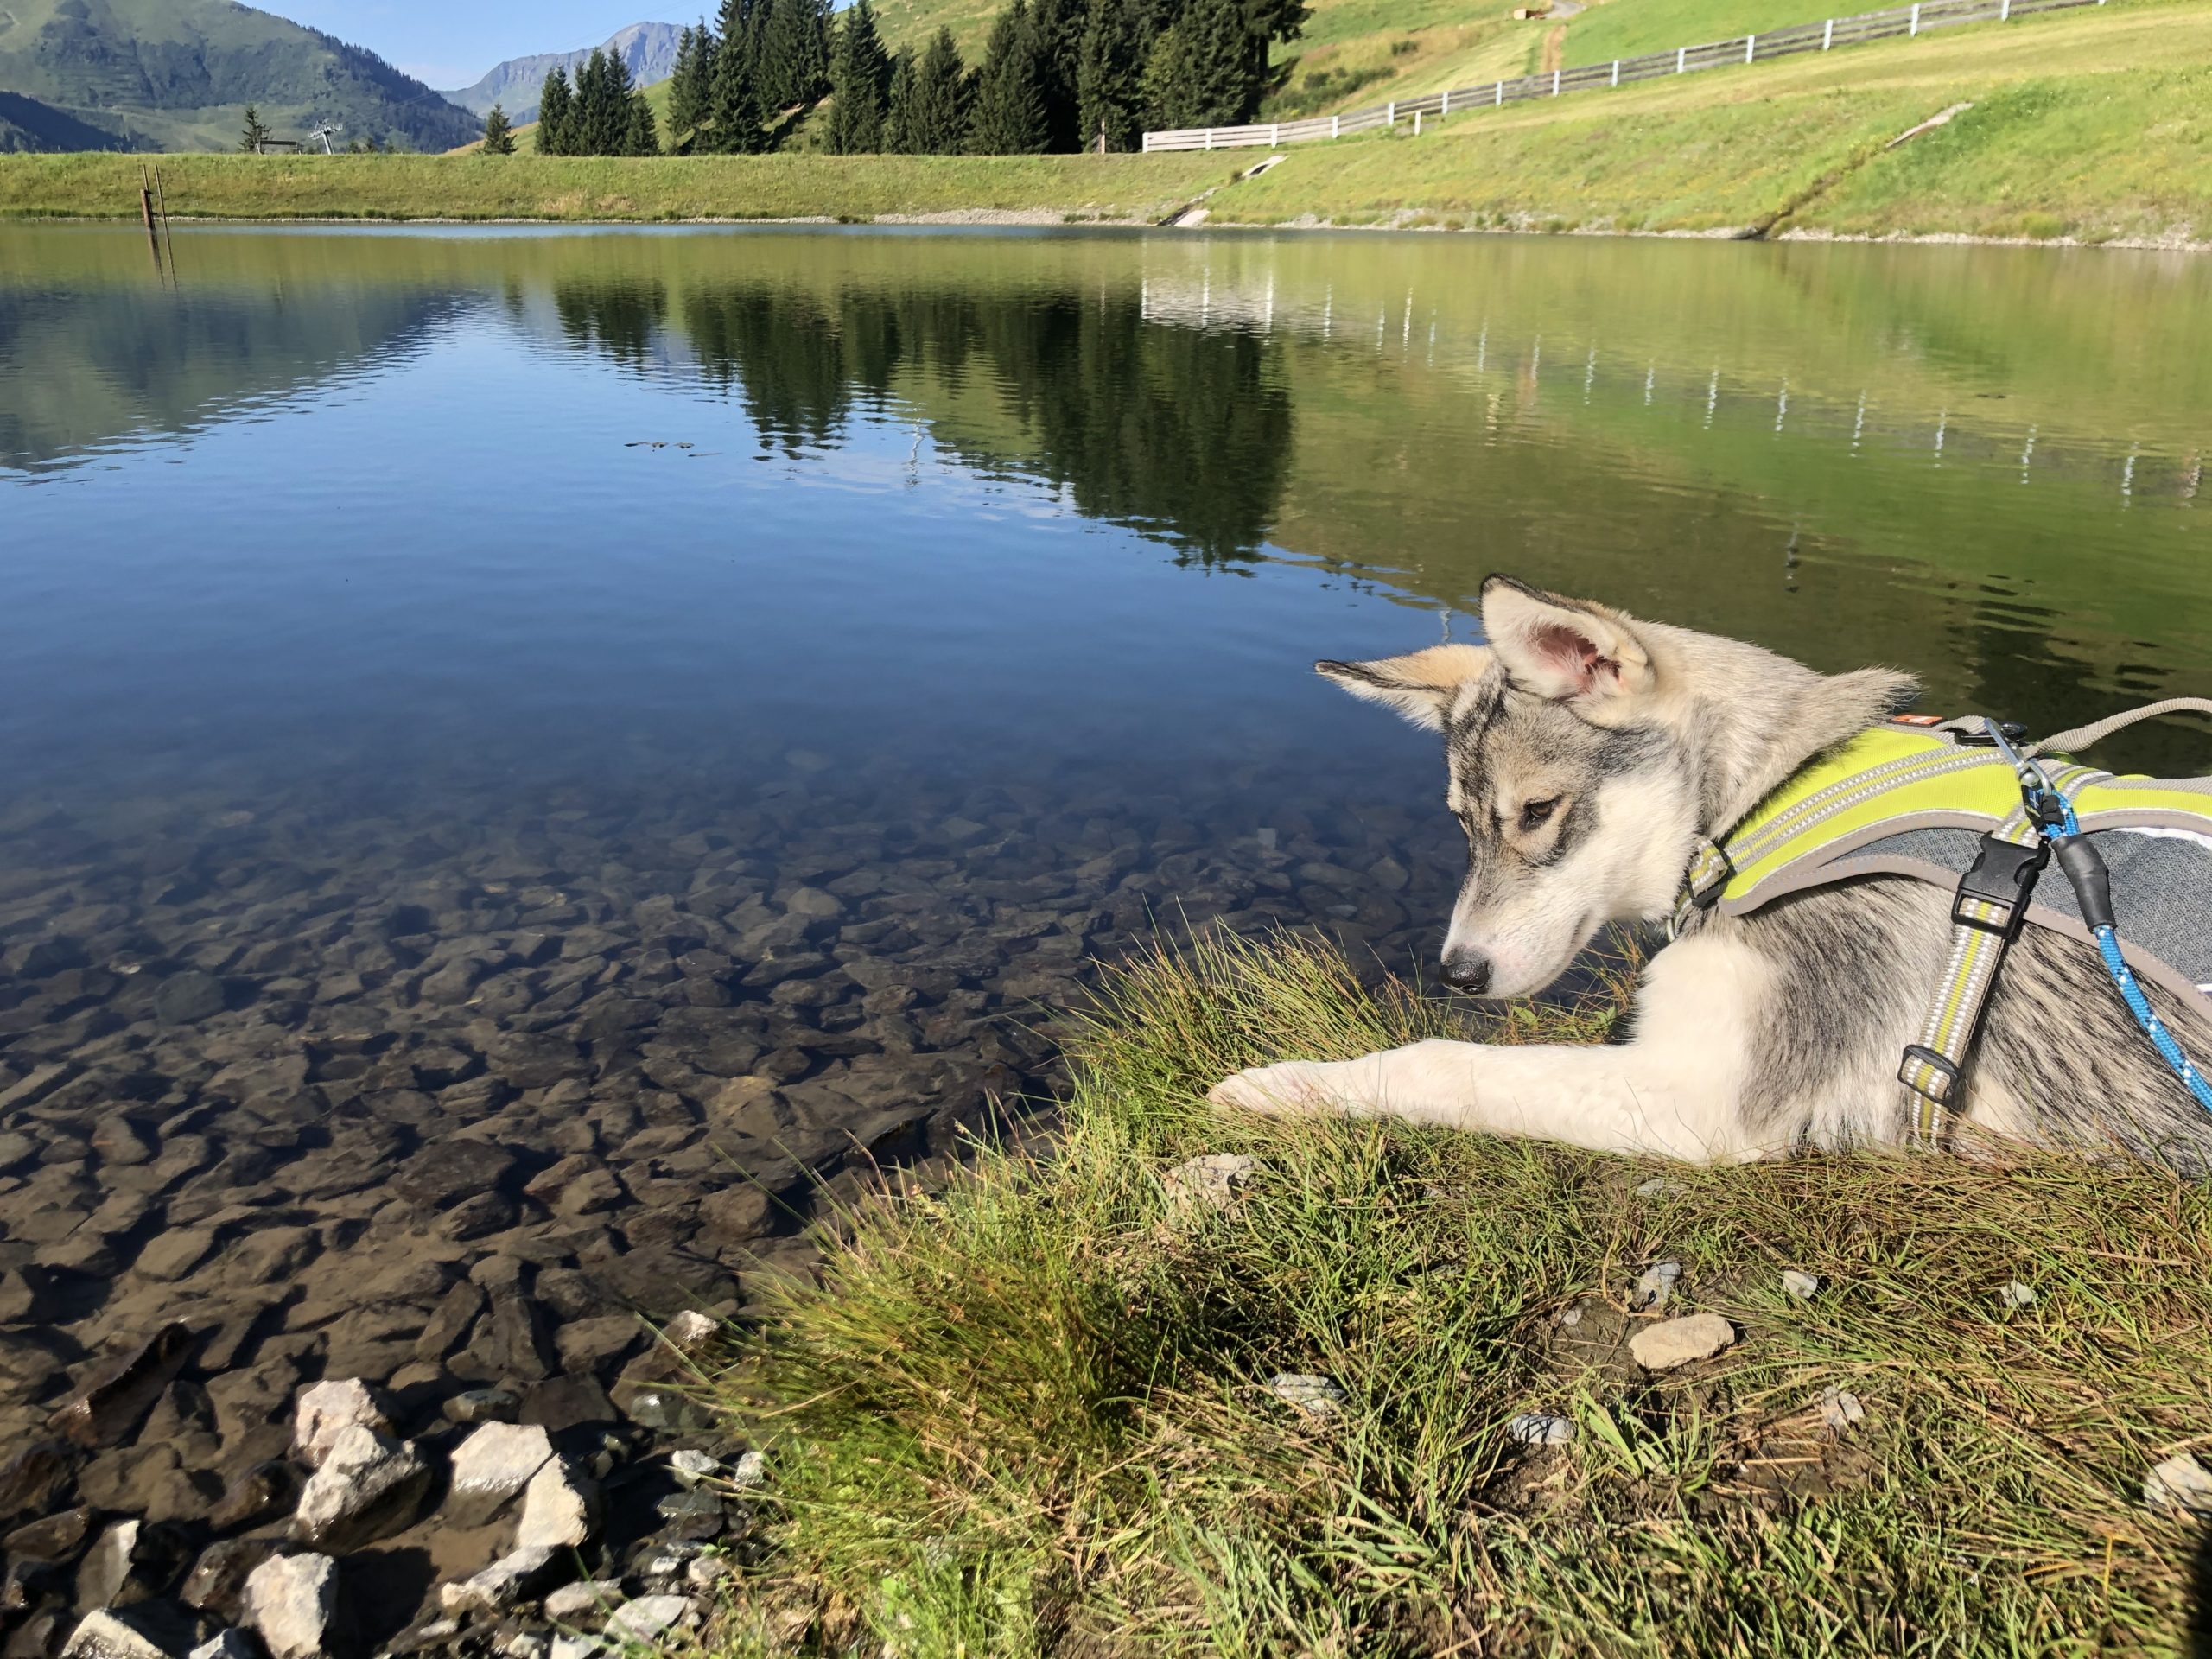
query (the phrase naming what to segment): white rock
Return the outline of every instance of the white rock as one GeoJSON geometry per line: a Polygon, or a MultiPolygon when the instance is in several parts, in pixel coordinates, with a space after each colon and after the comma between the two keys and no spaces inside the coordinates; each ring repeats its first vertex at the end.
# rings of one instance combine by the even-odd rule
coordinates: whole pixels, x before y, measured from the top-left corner
{"type": "Polygon", "coordinates": [[[598,1524],[598,1484],[563,1459],[556,1459],[541,1468],[526,1486],[516,1538],[517,1548],[574,1548],[588,1541],[598,1524]]]}
{"type": "Polygon", "coordinates": [[[320,1468],[344,1431],[358,1427],[388,1434],[393,1427],[376,1392],[359,1378],[318,1382],[302,1392],[296,1405],[294,1442],[296,1456],[311,1469],[320,1468]]]}
{"type": "Polygon", "coordinates": [[[609,1635],[646,1642],[688,1624],[695,1609],[690,1597],[664,1594],[641,1596],[616,1609],[607,1627],[609,1635]]]}
{"type": "Polygon", "coordinates": [[[549,1659],[595,1659],[612,1651],[606,1643],[594,1637],[566,1632],[554,1637],[550,1650],[549,1659]]]}
{"type": "Polygon", "coordinates": [[[256,1646],[251,1638],[238,1629],[224,1630],[213,1638],[189,1651],[188,1659],[257,1659],[256,1646]]]}
{"type": "Polygon", "coordinates": [[[2006,1282],[1998,1294],[2000,1303],[2009,1310],[2018,1311],[2033,1305],[2037,1300],[2037,1294],[2033,1287],[2018,1280],[2006,1282]]]}
{"type": "Polygon", "coordinates": [[[1819,1276],[1795,1269],[1787,1269],[1781,1274],[1781,1286],[1786,1295],[1801,1301],[1808,1301],[1817,1295],[1824,1282],[1819,1276]]]}
{"type": "Polygon", "coordinates": [[[1579,1303],[1567,1308],[1559,1314],[1557,1322],[1561,1328],[1571,1329],[1579,1327],[1584,1317],[1584,1310],[1579,1303]]]}
{"type": "Polygon", "coordinates": [[[409,1525],[433,1474],[410,1443],[400,1443],[364,1426],[344,1429],[328,1449],[321,1465],[305,1484],[292,1520],[292,1536],[316,1548],[346,1552],[409,1525]]]}
{"type": "Polygon", "coordinates": [[[554,1449],[548,1431],[542,1426],[489,1422],[476,1428],[454,1453],[448,1495],[442,1511],[457,1527],[482,1525],[526,1487],[532,1478],[553,1458],[554,1449]]]}
{"type": "Polygon", "coordinates": [[[1318,1417],[1338,1415],[1346,1392],[1333,1379],[1316,1374],[1276,1374],[1265,1386],[1269,1392],[1307,1414],[1318,1417]]]}
{"type": "Polygon", "coordinates": [[[1176,1166],[1163,1178],[1163,1185],[1172,1206],[1183,1211],[1198,1206],[1224,1211],[1230,1207],[1262,1168],[1255,1158],[1236,1154],[1216,1154],[1194,1157],[1176,1166]]]}
{"type": "Polygon", "coordinates": [[[328,1649],[329,1628],[335,1612],[338,1588],[337,1565],[330,1557],[315,1553],[273,1557],[259,1565],[246,1580],[244,1593],[245,1623],[257,1633],[274,1659],[320,1659],[328,1649]]]}
{"type": "Polygon", "coordinates": [[[1688,1190],[1683,1183],[1671,1178],[1662,1176],[1648,1179],[1639,1184],[1635,1189],[1636,1196],[1648,1198],[1670,1197],[1685,1192],[1688,1190]]]}
{"type": "Polygon", "coordinates": [[[1569,1420],[1554,1414],[1532,1412],[1518,1414],[1509,1421],[1506,1428],[1509,1438],[1522,1445],[1541,1446],[1567,1444],[1574,1438],[1574,1427],[1569,1420]]]}
{"type": "Polygon", "coordinates": [[[767,1472],[764,1453],[756,1449],[741,1454],[730,1471],[728,1484],[734,1489],[741,1491],[761,1484],[765,1481],[767,1472]]]}
{"type": "Polygon", "coordinates": [[[693,1559],[685,1568],[685,1580],[692,1587],[703,1591],[709,1589],[735,1572],[735,1565],[728,1555],[716,1553],[702,1554],[693,1559]]]}
{"type": "Polygon", "coordinates": [[[2200,1516],[2212,1516],[2212,1474],[2191,1454],[2180,1453],[2163,1460],[2147,1472],[2143,1485],[2145,1502],[2154,1508],[2183,1510],[2200,1516]]]}
{"type": "Polygon", "coordinates": [[[687,1310],[678,1313],[668,1322],[663,1332],[664,1337],[681,1352],[689,1356],[714,1337],[720,1327],[711,1317],[695,1310],[687,1310]]]}
{"type": "Polygon", "coordinates": [[[1840,1435],[1862,1422],[1865,1415],[1863,1404],[1855,1395],[1835,1385],[1824,1388],[1817,1403],[1825,1426],[1831,1431],[1840,1435]]]}
{"type": "Polygon", "coordinates": [[[441,1608],[448,1614],[458,1615],[474,1611],[499,1614],[536,1598],[565,1563],[565,1554],[546,1547],[518,1548],[466,1580],[442,1586],[439,1597],[441,1608]]]}
{"type": "Polygon", "coordinates": [[[61,1659],[169,1659],[169,1650],[149,1638],[120,1618],[106,1611],[95,1611],[86,1615],[73,1630],[61,1650],[61,1659]]]}
{"type": "Polygon", "coordinates": [[[696,1487],[702,1481],[720,1472],[722,1467],[720,1460],[703,1452],[692,1449],[681,1449],[670,1455],[669,1463],[671,1473],[679,1485],[688,1489],[696,1487]]]}
{"type": "Polygon", "coordinates": [[[1683,1271],[1679,1262],[1662,1261],[1654,1263],[1643,1272],[1630,1291],[1629,1302],[1631,1311],[1641,1312],[1664,1309],[1683,1271]]]}
{"type": "Polygon", "coordinates": [[[1734,1343],[1738,1336],[1730,1321],[1717,1314],[1701,1313],[1662,1321],[1638,1330],[1630,1339],[1630,1353],[1638,1364],[1649,1371],[1664,1371],[1717,1354],[1734,1343]]]}
{"type": "Polygon", "coordinates": [[[587,1580],[564,1586],[546,1594],[541,1607],[546,1617],[561,1623],[575,1623],[613,1608],[626,1598],[620,1580],[587,1580]]]}

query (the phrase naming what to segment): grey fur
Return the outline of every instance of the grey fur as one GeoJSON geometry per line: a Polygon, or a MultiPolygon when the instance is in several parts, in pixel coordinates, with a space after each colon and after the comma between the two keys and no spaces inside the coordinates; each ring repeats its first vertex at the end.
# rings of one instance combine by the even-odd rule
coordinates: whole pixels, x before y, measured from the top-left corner
{"type": "MultiPolygon", "coordinates": [[[[1450,805],[1467,832],[1470,861],[1446,950],[1495,960],[1500,995],[1525,995],[1556,977],[1603,925],[1663,915],[1700,836],[1722,835],[1790,772],[1910,701],[1910,680],[1881,669],[1829,677],[1747,644],[1639,620],[1495,577],[1483,593],[1489,652],[1448,646],[1375,664],[1317,664],[1325,677],[1444,734],[1450,805]],[[1532,831],[1527,815],[1555,798],[1554,815],[1532,831]]],[[[1677,1155],[1751,1156],[1904,1141],[1911,1121],[1897,1072],[1904,1047],[1916,1040],[1951,944],[1948,892],[1910,877],[1871,876],[1780,899],[1745,917],[1708,911],[1646,964],[1643,991],[1663,983],[1669,1034],[1632,1022],[1627,1049],[1651,1053],[1648,1074],[1626,1052],[1607,1071],[1564,1049],[1529,1052],[1434,1043],[1332,1065],[1295,1062],[1241,1074],[1214,1090],[1217,1101],[1269,1109],[1341,1107],[1677,1155]],[[1713,1029],[1711,1098],[1698,1099],[1700,1020],[1713,1029]],[[1560,1105],[1533,1099],[1555,1075],[1560,1105]]],[[[2212,1167],[2212,1122],[2139,1032],[2089,946],[2047,929],[2030,926],[2007,957],[1952,1122],[1961,1151],[2012,1141],[2160,1161],[2195,1175],[2212,1167]]],[[[2212,1023],[2198,1003],[2152,986],[2148,995],[2187,1051],[2212,1061],[2212,1023]]]]}

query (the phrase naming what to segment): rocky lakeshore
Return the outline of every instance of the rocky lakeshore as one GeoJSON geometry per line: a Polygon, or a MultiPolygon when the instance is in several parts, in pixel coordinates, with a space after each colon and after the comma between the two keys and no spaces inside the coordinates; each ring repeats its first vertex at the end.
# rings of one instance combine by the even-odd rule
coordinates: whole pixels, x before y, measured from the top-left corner
{"type": "Polygon", "coordinates": [[[254,1628],[246,1584],[271,1562],[329,1559],[329,1578],[285,1592],[333,1605],[328,1650],[540,1652],[636,1598],[694,1597],[746,1529],[739,1446],[668,1388],[671,1334],[741,1321],[764,1275],[808,1269],[811,1218],[895,1166],[919,1172],[1056,1085],[1053,1018],[1079,1002],[1095,967],[1184,924],[1319,926],[1372,959],[1408,969],[1449,887],[1448,823],[1400,807],[1294,810],[1300,779],[1243,773],[1170,798],[945,784],[886,755],[849,772],[804,750],[750,760],[751,785],[566,785],[445,812],[331,793],[283,802],[208,791],[84,808],[32,802],[0,817],[0,1522],[7,1554],[5,1655],[185,1653],[254,1628]],[[489,1424],[507,1423],[597,1492],[591,1526],[538,1564],[508,1513],[494,1522],[456,1513],[463,1468],[489,1424]],[[315,1541],[307,1498],[332,1465],[302,1436],[303,1403],[336,1383],[371,1402],[340,1465],[396,1494],[369,1527],[315,1541]]]}

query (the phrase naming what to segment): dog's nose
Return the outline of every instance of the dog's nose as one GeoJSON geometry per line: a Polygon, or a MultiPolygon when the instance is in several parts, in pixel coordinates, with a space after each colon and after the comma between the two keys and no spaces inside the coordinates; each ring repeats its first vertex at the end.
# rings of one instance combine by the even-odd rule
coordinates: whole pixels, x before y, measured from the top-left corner
{"type": "Polygon", "coordinates": [[[1448,953],[1442,960],[1442,977],[1446,984],[1455,989],[1478,995],[1488,989],[1492,978],[1492,964],[1487,957],[1471,951],[1448,953]]]}

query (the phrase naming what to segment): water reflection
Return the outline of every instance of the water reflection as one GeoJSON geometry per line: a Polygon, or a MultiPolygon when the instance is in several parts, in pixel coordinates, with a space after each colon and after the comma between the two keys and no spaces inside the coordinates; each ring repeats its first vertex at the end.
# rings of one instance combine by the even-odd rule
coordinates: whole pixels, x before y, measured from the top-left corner
{"type": "MultiPolygon", "coordinates": [[[[410,1362],[458,1386],[480,1346],[404,1297],[373,1304],[352,1262],[433,1260],[429,1287],[494,1253],[569,1276],[556,1314],[663,1298],[741,1299],[755,1266],[801,1259],[790,1222],[717,1200],[748,1176],[795,1200],[853,1153],[941,1149],[998,1094],[1050,1088],[1054,1060],[1039,1025],[1165,921],[1325,931],[1370,967],[1410,972],[1433,948],[1459,856],[1429,744],[1317,684],[1304,664],[1433,640],[1493,568],[1764,642],[1830,670],[1886,660],[1924,674],[1935,707],[1989,707],[2046,728],[2207,679],[2212,597],[2198,490],[2212,408],[2208,267],[2144,256],[1438,238],[212,232],[179,238],[180,288],[160,288],[128,232],[0,228],[0,1255],[53,1271],[53,1343],[0,1374],[0,1445],[29,1430],[79,1353],[145,1318],[254,1316],[229,1253],[281,1229],[301,1253],[269,1351],[243,1325],[233,1363],[384,1376],[410,1362]],[[514,1164],[454,1214],[394,1192],[397,1171],[455,1137],[510,1149],[514,1164]],[[528,1182],[560,1160],[609,1202],[559,1210],[528,1182]],[[171,1280],[138,1271],[145,1246],[178,1230],[171,1280]]],[[[2139,733],[2135,758],[2201,768],[2193,738],[2139,733]]]]}

